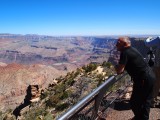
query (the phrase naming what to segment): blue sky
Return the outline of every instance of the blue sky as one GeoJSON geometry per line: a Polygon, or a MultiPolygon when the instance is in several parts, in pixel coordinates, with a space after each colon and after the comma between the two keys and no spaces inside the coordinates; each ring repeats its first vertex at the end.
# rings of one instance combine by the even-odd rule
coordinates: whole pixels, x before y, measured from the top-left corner
{"type": "Polygon", "coordinates": [[[114,35],[137,34],[160,34],[160,0],[0,0],[0,33],[26,34],[52,35],[84,35],[114,35]]]}

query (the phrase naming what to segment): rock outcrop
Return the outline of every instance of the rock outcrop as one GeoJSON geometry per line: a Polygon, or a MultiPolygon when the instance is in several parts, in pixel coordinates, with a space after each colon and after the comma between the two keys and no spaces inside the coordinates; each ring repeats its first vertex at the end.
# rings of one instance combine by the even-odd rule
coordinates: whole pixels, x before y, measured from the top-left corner
{"type": "MultiPolygon", "coordinates": [[[[42,65],[36,64],[38,65],[22,65],[14,63],[12,64],[11,64],[0,66],[0,106],[0,110],[3,111],[7,110],[8,109],[14,109],[22,103],[25,97],[27,88],[30,84],[34,86],[35,85],[41,86],[42,88],[43,89],[47,87],[53,80],[61,75],[65,75],[65,72],[67,71],[61,71],[54,68],[50,66],[42,65]]],[[[39,87],[35,88],[33,86],[32,98],[37,98],[37,94],[36,90],[39,90],[39,87]]]]}

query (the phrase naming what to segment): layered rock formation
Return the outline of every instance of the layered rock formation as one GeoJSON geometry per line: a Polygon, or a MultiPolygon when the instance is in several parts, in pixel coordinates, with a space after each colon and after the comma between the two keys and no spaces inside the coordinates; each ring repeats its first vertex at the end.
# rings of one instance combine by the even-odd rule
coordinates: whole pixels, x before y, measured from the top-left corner
{"type": "Polygon", "coordinates": [[[0,109],[1,111],[5,111],[7,109],[15,109],[16,106],[20,105],[23,101],[26,95],[26,92],[27,88],[30,84],[33,85],[38,85],[42,87],[43,89],[49,86],[47,85],[52,82],[54,78],[56,78],[61,75],[65,75],[65,71],[60,71],[50,66],[40,65],[31,65],[27,66],[14,63],[15,64],[11,64],[0,66],[0,105],[0,109]]]}

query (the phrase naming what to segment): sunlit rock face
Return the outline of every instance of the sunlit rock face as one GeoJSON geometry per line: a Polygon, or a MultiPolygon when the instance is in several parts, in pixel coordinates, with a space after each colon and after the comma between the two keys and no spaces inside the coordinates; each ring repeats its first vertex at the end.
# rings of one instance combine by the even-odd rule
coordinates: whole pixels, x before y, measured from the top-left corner
{"type": "Polygon", "coordinates": [[[24,35],[4,34],[0,34],[0,62],[8,63],[33,64],[37,64],[53,65],[59,63],[70,63],[75,64],[78,66],[82,65],[91,61],[100,61],[107,60],[109,56],[108,57],[108,52],[113,48],[115,44],[116,38],[104,37],[54,37],[50,36],[30,35],[24,35]]]}
{"type": "Polygon", "coordinates": [[[26,92],[28,86],[31,85],[38,85],[42,87],[43,89],[49,86],[47,85],[52,82],[54,78],[56,78],[61,75],[65,75],[65,71],[61,71],[54,68],[50,66],[36,64],[34,65],[22,65],[14,63],[13,64],[9,64],[4,66],[0,66],[0,101],[1,99],[0,106],[0,110],[2,111],[8,109],[13,109],[24,101],[24,99],[27,93],[26,92]]]}

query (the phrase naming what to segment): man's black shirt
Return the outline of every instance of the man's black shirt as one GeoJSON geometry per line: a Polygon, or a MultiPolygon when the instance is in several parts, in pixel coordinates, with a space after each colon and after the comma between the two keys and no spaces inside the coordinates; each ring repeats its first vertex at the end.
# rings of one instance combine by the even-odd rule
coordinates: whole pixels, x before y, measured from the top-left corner
{"type": "Polygon", "coordinates": [[[134,78],[134,77],[138,77],[141,73],[145,72],[145,71],[148,67],[147,63],[145,62],[143,57],[139,52],[138,50],[132,47],[128,47],[130,48],[126,48],[121,52],[120,57],[119,64],[121,64],[125,65],[125,69],[128,73],[130,76],[134,78]]]}

